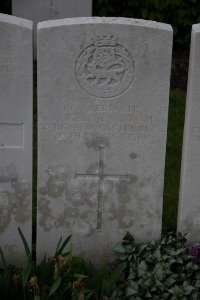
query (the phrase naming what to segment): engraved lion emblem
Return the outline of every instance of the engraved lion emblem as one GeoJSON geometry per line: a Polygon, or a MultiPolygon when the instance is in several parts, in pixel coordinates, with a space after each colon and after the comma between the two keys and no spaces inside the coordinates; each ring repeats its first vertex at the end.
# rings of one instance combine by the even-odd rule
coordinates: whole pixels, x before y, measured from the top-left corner
{"type": "Polygon", "coordinates": [[[94,40],[92,44],[82,51],[76,62],[76,74],[78,81],[83,89],[89,93],[95,96],[104,98],[113,97],[118,95],[125,91],[130,85],[134,77],[135,73],[135,68],[133,59],[127,49],[121,45],[112,37],[98,37],[98,39],[94,40]]]}

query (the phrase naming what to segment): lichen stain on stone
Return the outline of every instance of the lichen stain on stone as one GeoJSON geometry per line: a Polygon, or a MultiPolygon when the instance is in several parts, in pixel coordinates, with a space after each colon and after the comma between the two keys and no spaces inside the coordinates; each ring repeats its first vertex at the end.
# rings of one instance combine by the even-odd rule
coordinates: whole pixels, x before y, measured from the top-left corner
{"type": "Polygon", "coordinates": [[[132,226],[133,226],[135,222],[134,217],[132,210],[128,209],[128,208],[125,203],[128,201],[123,202],[123,199],[121,199],[121,202],[117,208],[112,202],[111,208],[110,206],[109,212],[111,216],[109,216],[109,221],[117,221],[118,224],[120,229],[127,229],[132,226]]]}
{"type": "Polygon", "coordinates": [[[128,181],[127,179],[122,179],[118,181],[115,185],[116,185],[116,191],[118,195],[122,195],[122,194],[126,193],[130,185],[134,184],[138,181],[138,177],[137,176],[132,174],[133,175],[129,175],[128,181]]]}
{"type": "Polygon", "coordinates": [[[11,181],[11,182],[13,181],[11,180],[16,181],[17,175],[17,173],[15,165],[11,163],[12,164],[6,165],[0,165],[0,183],[5,183],[11,181]]]}
{"type": "MultiPolygon", "coordinates": [[[[82,178],[77,176],[72,176],[70,167],[61,165],[48,167],[45,172],[46,178],[43,185],[39,189],[38,207],[39,211],[39,223],[44,231],[49,231],[54,228],[66,228],[74,233],[78,233],[82,232],[84,236],[90,236],[96,229],[97,223],[97,219],[99,184],[99,176],[90,176],[93,174],[99,174],[99,163],[92,163],[86,171],[86,177],[82,178]],[[49,190],[49,183],[53,186],[49,190]]],[[[102,218],[116,223],[119,229],[128,230],[135,224],[141,224],[145,227],[149,226],[149,222],[152,220],[151,210],[149,210],[149,191],[153,187],[152,178],[147,177],[140,180],[137,175],[132,174],[127,178],[121,178],[113,179],[105,177],[103,180],[103,189],[102,202],[105,209],[106,206],[106,211],[103,211],[102,218]],[[116,201],[110,202],[110,198],[111,192],[117,196],[116,201]],[[147,218],[147,222],[143,221],[147,218]]]]}
{"type": "Polygon", "coordinates": [[[118,201],[112,203],[109,209],[109,220],[111,221],[115,221],[117,222],[120,229],[126,229],[126,230],[131,227],[135,224],[135,219],[134,212],[131,208],[130,206],[132,198],[131,195],[131,188],[133,184],[133,183],[137,183],[138,179],[139,178],[135,175],[129,175],[129,179],[128,180],[124,179],[120,179],[119,181],[115,183],[115,190],[118,196],[118,201]]]}
{"type": "Polygon", "coordinates": [[[145,186],[145,182],[143,181],[141,182],[140,183],[140,188],[143,188],[145,186]]]}
{"type": "Polygon", "coordinates": [[[151,176],[144,177],[144,176],[140,179],[134,174],[129,176],[129,180],[124,179],[120,180],[115,184],[116,192],[118,196],[118,200],[116,203],[112,204],[112,208],[109,212],[113,215],[111,219],[113,220],[115,219],[118,224],[120,228],[129,229],[125,226],[131,226],[135,224],[141,228],[143,228],[139,226],[142,224],[145,228],[149,228],[152,224],[152,220],[155,222],[160,221],[161,215],[160,211],[157,207],[155,210],[154,204],[150,205],[149,200],[151,191],[156,187],[156,180],[151,176]],[[125,215],[127,224],[123,222],[125,215]]]}
{"type": "MultiPolygon", "coordinates": [[[[0,204],[0,231],[1,233],[4,232],[4,231],[10,223],[11,219],[11,211],[8,205],[6,205],[2,204],[1,206],[0,204]]],[[[1,193],[0,195],[1,197],[1,193]]]]}
{"type": "Polygon", "coordinates": [[[21,224],[25,223],[31,219],[30,205],[31,187],[29,183],[25,180],[18,177],[17,172],[15,167],[14,168],[13,164],[7,166],[1,167],[0,174],[0,202],[1,200],[0,207],[0,232],[4,232],[9,225],[13,217],[17,223],[21,224]]]}
{"type": "Polygon", "coordinates": [[[143,179],[139,182],[139,186],[140,190],[144,190],[150,188],[152,191],[154,178],[150,176],[147,177],[143,177],[143,179]]]}
{"type": "Polygon", "coordinates": [[[113,192],[115,184],[114,186],[114,183],[109,179],[105,179],[104,184],[104,193],[107,195],[111,194],[113,192]]]}
{"type": "Polygon", "coordinates": [[[86,173],[89,174],[98,174],[99,172],[99,163],[97,162],[95,163],[90,164],[90,166],[86,169],[86,173]]]}
{"type": "Polygon", "coordinates": [[[98,150],[99,152],[99,148],[103,146],[103,147],[108,148],[110,147],[110,142],[108,138],[109,137],[103,136],[97,136],[95,135],[90,138],[86,138],[85,140],[85,144],[87,148],[92,149],[97,152],[98,150]]]}
{"type": "Polygon", "coordinates": [[[29,206],[30,198],[30,193],[31,191],[30,184],[25,181],[20,181],[22,182],[16,182],[15,187],[15,203],[13,212],[15,215],[15,219],[17,222],[22,224],[26,222],[31,218],[29,206]]]}
{"type": "Polygon", "coordinates": [[[119,183],[116,184],[116,190],[117,194],[121,195],[127,192],[128,186],[126,180],[120,180],[119,183]]]}
{"type": "Polygon", "coordinates": [[[152,235],[152,231],[148,230],[150,231],[146,231],[145,235],[148,237],[149,240],[149,237],[153,236],[152,235]]]}
{"type": "Polygon", "coordinates": [[[67,175],[65,169],[61,166],[57,166],[57,168],[55,169],[51,166],[50,165],[46,171],[46,173],[48,177],[46,184],[46,190],[49,196],[56,198],[60,197],[64,193],[66,184],[67,182],[67,175]]]}
{"type": "Polygon", "coordinates": [[[129,156],[130,158],[131,159],[136,159],[137,158],[137,154],[133,152],[132,153],[131,152],[129,156]]]}
{"type": "MultiPolygon", "coordinates": [[[[58,164],[54,164],[54,166],[48,166],[45,172],[46,176],[47,176],[45,184],[39,188],[38,209],[40,213],[39,218],[39,223],[42,228],[43,226],[44,231],[49,231],[53,228],[58,228],[63,227],[77,231],[83,230],[87,235],[96,225],[97,197],[96,197],[98,190],[98,183],[93,180],[92,181],[78,178],[76,176],[72,177],[72,172],[69,166],[61,166],[58,164]],[[55,198],[58,205],[57,209],[55,209],[55,198]]],[[[94,168],[96,166],[90,166],[90,170],[88,172],[94,168]]]]}
{"type": "Polygon", "coordinates": [[[3,246],[2,244],[2,249],[4,254],[5,252],[6,257],[9,262],[11,262],[15,261],[16,264],[16,258],[19,254],[19,247],[15,244],[11,244],[12,241],[7,241],[10,243],[7,243],[3,246]]]}
{"type": "Polygon", "coordinates": [[[138,177],[137,176],[132,174],[133,175],[129,175],[129,179],[128,184],[130,185],[136,183],[138,181],[138,177]]]}
{"type": "Polygon", "coordinates": [[[153,218],[154,214],[151,210],[148,210],[147,213],[148,218],[153,218]]]}
{"type": "Polygon", "coordinates": [[[191,215],[187,216],[181,223],[180,227],[183,234],[186,234],[186,237],[189,243],[199,243],[200,229],[200,214],[197,214],[195,217],[191,218],[191,215]]]}
{"type": "MultiPolygon", "coordinates": [[[[161,223],[162,215],[161,217],[162,211],[160,205],[158,205],[156,199],[158,199],[158,194],[157,190],[159,190],[159,187],[157,187],[157,183],[156,178],[155,176],[150,176],[144,177],[143,175],[142,182],[144,184],[139,183],[138,185],[140,193],[138,198],[136,208],[140,217],[140,220],[145,224],[145,228],[150,228],[154,228],[156,224],[161,224],[161,223]],[[153,191],[153,196],[152,194],[153,191]]],[[[145,230],[145,236],[146,234],[146,229],[145,230]]]]}
{"type": "Polygon", "coordinates": [[[161,211],[159,209],[155,209],[155,214],[156,214],[158,218],[162,219],[161,211]]]}

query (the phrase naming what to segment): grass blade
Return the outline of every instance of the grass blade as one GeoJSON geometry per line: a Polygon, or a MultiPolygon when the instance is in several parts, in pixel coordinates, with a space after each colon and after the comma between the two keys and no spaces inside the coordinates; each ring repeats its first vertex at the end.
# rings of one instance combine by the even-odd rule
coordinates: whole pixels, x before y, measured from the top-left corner
{"type": "Polygon", "coordinates": [[[22,284],[24,291],[26,286],[26,285],[31,272],[32,267],[30,263],[27,262],[27,265],[23,268],[22,275],[22,284]]]}
{"type": "Polygon", "coordinates": [[[56,291],[59,287],[61,282],[61,277],[60,277],[55,281],[54,282],[51,287],[50,290],[48,297],[48,298],[52,296],[56,291]]]}
{"type": "Polygon", "coordinates": [[[7,266],[5,258],[2,250],[0,246],[0,254],[3,266],[5,270],[7,270],[7,266]]]}
{"type": "Polygon", "coordinates": [[[73,235],[69,235],[64,241],[62,245],[58,251],[57,249],[56,256],[63,254],[62,253],[62,252],[70,240],[72,236],[73,235]]]}
{"type": "Polygon", "coordinates": [[[30,259],[31,257],[31,253],[27,242],[26,241],[26,240],[20,228],[18,226],[18,231],[22,240],[25,250],[27,259],[30,259]]]}
{"type": "Polygon", "coordinates": [[[62,240],[62,236],[61,236],[56,249],[56,254],[60,246],[62,240]]]}

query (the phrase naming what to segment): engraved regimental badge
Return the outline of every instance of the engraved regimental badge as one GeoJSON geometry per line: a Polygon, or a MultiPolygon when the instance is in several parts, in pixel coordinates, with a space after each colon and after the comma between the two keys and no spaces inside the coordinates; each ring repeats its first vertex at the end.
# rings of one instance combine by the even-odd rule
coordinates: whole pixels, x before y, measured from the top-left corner
{"type": "Polygon", "coordinates": [[[122,93],[127,90],[134,78],[135,74],[135,68],[134,61],[131,55],[126,48],[119,44],[117,39],[112,36],[99,36],[92,41],[91,45],[84,49],[79,56],[76,62],[76,76],[79,83],[84,90],[90,94],[100,98],[107,98],[114,97],[122,93]]]}

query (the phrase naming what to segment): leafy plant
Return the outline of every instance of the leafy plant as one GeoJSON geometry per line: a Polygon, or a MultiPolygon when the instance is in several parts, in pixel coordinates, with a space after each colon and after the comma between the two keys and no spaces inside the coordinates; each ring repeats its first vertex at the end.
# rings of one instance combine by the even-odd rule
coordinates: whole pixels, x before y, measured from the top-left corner
{"type": "Polygon", "coordinates": [[[145,243],[136,243],[131,234],[127,233],[123,240],[114,247],[114,251],[118,253],[118,259],[111,263],[108,263],[97,269],[91,263],[86,261],[82,255],[73,256],[69,248],[70,236],[63,240],[60,239],[55,251],[55,255],[51,258],[44,257],[40,264],[36,265],[32,259],[30,250],[26,241],[20,229],[18,230],[25,249],[26,259],[23,268],[18,268],[7,264],[2,250],[0,248],[0,254],[2,269],[0,269],[0,300],[49,300],[62,300],[66,299],[77,300],[113,300],[170,299],[174,300],[179,299],[199,299],[200,295],[200,267],[199,263],[200,245],[194,245],[188,249],[185,236],[178,234],[169,233],[158,240],[145,243]]]}
{"type": "Polygon", "coordinates": [[[119,260],[126,263],[124,284],[123,287],[124,294],[123,299],[187,299],[198,299],[200,292],[199,288],[200,270],[200,266],[192,262],[192,260],[187,247],[186,246],[186,238],[180,234],[177,235],[170,233],[164,236],[159,240],[141,244],[135,242],[134,238],[128,233],[127,234],[121,243],[117,244],[114,249],[119,255],[119,260]]]}
{"type": "Polygon", "coordinates": [[[30,249],[21,230],[19,228],[18,231],[24,246],[25,254],[25,262],[23,267],[18,269],[14,266],[8,266],[2,251],[0,248],[0,256],[2,264],[2,268],[0,271],[0,300],[23,300],[48,300],[59,300],[70,299],[74,300],[105,299],[117,299],[115,297],[117,286],[117,280],[122,274],[125,267],[124,263],[116,265],[114,268],[110,268],[109,264],[104,265],[101,269],[97,270],[95,268],[91,263],[86,262],[82,256],[73,256],[71,252],[65,250],[71,239],[71,235],[62,241],[62,237],[61,237],[56,248],[54,256],[51,258],[44,257],[40,264],[36,265],[32,258],[30,249]]]}

